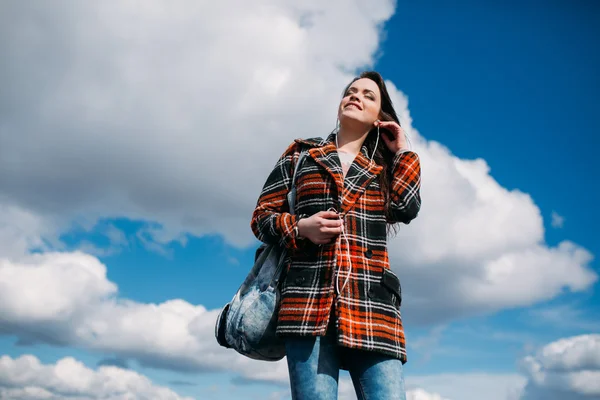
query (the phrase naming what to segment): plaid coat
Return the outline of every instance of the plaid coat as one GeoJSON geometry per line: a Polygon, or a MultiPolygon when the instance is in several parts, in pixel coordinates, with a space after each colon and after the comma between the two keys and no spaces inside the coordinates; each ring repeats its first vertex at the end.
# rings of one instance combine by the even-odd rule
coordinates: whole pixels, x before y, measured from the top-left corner
{"type": "Polygon", "coordinates": [[[281,297],[277,330],[278,335],[322,336],[326,333],[333,304],[337,327],[338,344],[346,347],[385,353],[406,362],[405,339],[400,310],[401,298],[400,281],[390,269],[387,248],[387,222],[408,223],[417,216],[420,206],[420,162],[416,153],[409,151],[398,153],[393,160],[393,174],[389,174],[393,221],[387,221],[384,212],[384,199],[378,178],[383,168],[370,160],[366,146],[362,147],[344,178],[333,134],[326,139],[295,140],[280,158],[264,185],[252,217],[251,228],[258,239],[266,243],[280,243],[289,250],[290,259],[281,288],[281,297]],[[299,218],[306,217],[331,208],[340,213],[344,221],[345,236],[340,235],[330,244],[319,246],[306,239],[297,238],[295,227],[299,218]],[[291,185],[293,171],[302,149],[308,149],[309,153],[300,166],[297,177],[296,214],[290,215],[286,197],[291,185]],[[341,290],[337,294],[336,277],[341,290]],[[344,288],[348,273],[350,277],[344,288]]]}

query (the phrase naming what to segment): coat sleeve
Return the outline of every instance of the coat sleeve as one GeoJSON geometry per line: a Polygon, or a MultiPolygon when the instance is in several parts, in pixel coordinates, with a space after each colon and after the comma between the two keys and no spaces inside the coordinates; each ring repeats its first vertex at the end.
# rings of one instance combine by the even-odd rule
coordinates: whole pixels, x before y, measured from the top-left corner
{"type": "Polygon", "coordinates": [[[390,209],[393,220],[388,222],[392,223],[401,222],[407,224],[417,217],[421,204],[420,190],[421,184],[421,171],[420,160],[417,154],[411,151],[401,151],[393,158],[393,172],[391,177],[390,194],[390,209]]]}
{"type": "Polygon", "coordinates": [[[298,217],[289,213],[289,206],[287,198],[288,193],[291,188],[293,169],[298,156],[295,143],[292,143],[279,159],[266,181],[261,192],[251,219],[251,228],[257,239],[264,243],[271,244],[279,244],[289,249],[297,249],[296,227],[298,217]]]}

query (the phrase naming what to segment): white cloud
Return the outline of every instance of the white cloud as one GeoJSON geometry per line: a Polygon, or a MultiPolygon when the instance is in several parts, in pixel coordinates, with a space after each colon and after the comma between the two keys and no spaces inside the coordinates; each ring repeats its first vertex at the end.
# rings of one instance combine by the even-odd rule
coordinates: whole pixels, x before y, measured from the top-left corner
{"type": "MultiPolygon", "coordinates": [[[[407,387],[406,394],[407,400],[518,400],[518,396],[524,383],[524,378],[517,375],[471,374],[445,374],[426,376],[406,377],[407,387]],[[448,395],[442,395],[436,391],[444,391],[448,395]]],[[[349,377],[343,376],[339,378],[338,389],[338,396],[340,400],[357,400],[354,385],[349,377]]],[[[275,392],[272,397],[281,400],[290,400],[289,392],[275,392]]]]}
{"type": "Polygon", "coordinates": [[[406,381],[407,389],[416,391],[423,388],[430,392],[429,397],[424,397],[424,399],[439,399],[434,396],[441,396],[442,399],[457,400],[517,400],[525,384],[525,380],[522,376],[515,374],[502,374],[471,372],[473,373],[453,373],[419,376],[407,376],[406,381]]]}
{"type": "Polygon", "coordinates": [[[94,370],[87,367],[82,363],[70,357],[61,359],[54,364],[44,365],[35,356],[25,355],[15,359],[7,356],[0,357],[0,398],[4,399],[25,400],[34,400],[68,398],[78,400],[111,399],[115,400],[122,399],[191,400],[191,398],[179,396],[170,389],[154,385],[148,378],[133,371],[111,366],[104,366],[94,370]]]}
{"type": "Polygon", "coordinates": [[[457,158],[442,144],[426,140],[412,125],[407,98],[389,83],[405,128],[409,133],[422,162],[422,193],[423,203],[420,215],[400,232],[390,243],[391,265],[400,275],[407,300],[404,304],[406,318],[414,323],[442,322],[461,316],[489,313],[500,309],[530,305],[556,296],[567,290],[575,292],[585,290],[598,280],[598,276],[590,267],[593,256],[585,249],[569,241],[564,241],[554,248],[544,244],[544,228],[540,210],[530,196],[517,190],[509,191],[498,184],[490,174],[490,168],[483,159],[465,160],[457,158]]]}
{"type": "Polygon", "coordinates": [[[25,324],[34,324],[48,320],[67,321],[77,317],[78,311],[88,309],[91,304],[116,292],[116,286],[105,279],[106,269],[96,258],[80,253],[71,254],[51,253],[30,255],[26,263],[12,263],[5,259],[0,261],[0,308],[5,321],[15,318],[25,324]]]}
{"type": "Polygon", "coordinates": [[[214,232],[225,234],[234,244],[252,243],[248,219],[264,177],[280,153],[294,137],[320,134],[334,126],[337,98],[350,76],[339,71],[373,63],[379,40],[379,26],[393,14],[393,0],[377,0],[364,7],[359,3],[310,1],[299,3],[264,0],[252,3],[236,1],[207,2],[151,0],[143,3],[114,1],[73,6],[64,0],[50,6],[26,5],[16,1],[2,2],[0,35],[11,39],[2,42],[0,49],[9,61],[0,78],[7,105],[1,116],[0,143],[0,177],[2,193],[20,205],[41,214],[56,214],[69,221],[76,216],[125,216],[164,223],[169,236],[176,237],[183,231],[199,234],[214,232]],[[244,168],[232,168],[236,162],[243,162],[244,168]],[[346,30],[352,29],[352,41],[346,30]]]}
{"type": "Polygon", "coordinates": [[[438,394],[435,394],[429,393],[422,389],[418,389],[411,391],[407,392],[407,400],[449,400],[447,399],[442,397],[438,394]]]}
{"type": "MultiPolygon", "coordinates": [[[[117,298],[117,286],[106,279],[106,268],[94,257],[80,253],[47,253],[25,256],[18,264],[7,260],[0,261],[0,313],[3,317],[2,333],[15,335],[23,342],[43,342],[70,345],[115,356],[124,361],[132,359],[149,366],[171,369],[203,371],[227,371],[238,374],[244,379],[265,381],[287,384],[287,369],[284,361],[273,363],[254,362],[218,346],[214,338],[214,322],[218,310],[210,311],[201,306],[194,306],[182,300],[173,300],[160,304],[143,304],[117,298]]],[[[593,383],[600,367],[599,335],[592,335],[558,342],[548,346],[535,358],[527,358],[526,363],[530,376],[529,393],[533,384],[540,386],[549,382],[559,382],[588,390],[594,390],[593,383]]],[[[449,374],[407,377],[407,387],[413,396],[425,396],[417,389],[422,389],[448,399],[474,400],[486,395],[488,400],[514,399],[525,379],[517,375],[481,374],[449,374]]],[[[341,381],[340,394],[353,399],[353,389],[350,381],[341,381]]],[[[33,388],[22,386],[20,390],[43,392],[45,385],[33,388]]]]}
{"type": "MultiPolygon", "coordinates": [[[[340,377],[338,384],[338,396],[340,400],[357,400],[357,398],[354,386],[350,378],[348,377],[340,377]]],[[[407,400],[449,400],[435,393],[431,393],[421,388],[417,388],[415,389],[407,390],[406,393],[407,400]]],[[[290,398],[288,394],[288,396],[281,398],[286,400],[290,398]]]]}
{"type": "Polygon", "coordinates": [[[529,379],[522,400],[557,400],[561,399],[588,400],[600,398],[600,334],[590,334],[561,339],[545,346],[536,355],[526,357],[522,362],[522,367],[529,379]]]}
{"type": "Polygon", "coordinates": [[[41,217],[35,213],[26,210],[21,207],[4,204],[0,201],[0,256],[7,257],[16,258],[32,250],[44,250],[48,248],[48,243],[44,240],[44,236],[54,237],[53,227],[50,221],[41,217]]]}
{"type": "Polygon", "coordinates": [[[210,311],[200,305],[192,305],[182,300],[172,300],[159,304],[144,304],[117,297],[117,286],[106,278],[106,267],[93,256],[80,253],[45,253],[23,257],[19,263],[0,259],[0,314],[2,318],[0,333],[16,335],[21,343],[44,343],[68,345],[117,356],[122,360],[133,359],[145,365],[176,370],[193,370],[228,371],[240,374],[244,378],[256,380],[283,382],[288,378],[285,363],[264,363],[253,361],[218,346],[214,337],[214,324],[219,310],[210,311]]]}
{"type": "Polygon", "coordinates": [[[562,228],[564,225],[565,218],[560,215],[554,211],[553,211],[551,215],[552,221],[551,223],[554,228],[562,228]]]}
{"type": "MultiPolygon", "coordinates": [[[[15,335],[23,342],[59,343],[112,355],[123,361],[136,360],[144,365],[177,370],[214,371],[229,371],[246,379],[288,384],[286,360],[276,363],[255,362],[219,347],[214,338],[214,326],[217,310],[210,311],[201,306],[194,306],[182,300],[174,300],[160,304],[143,304],[118,298],[116,285],[106,279],[106,267],[92,256],[79,253],[51,253],[26,256],[19,265],[5,260],[0,264],[0,314],[4,316],[2,333],[15,335]],[[14,281],[18,285],[8,285],[14,281]]],[[[423,396],[417,389],[424,389],[432,393],[440,393],[441,398],[471,400],[463,394],[481,395],[491,384],[495,393],[506,393],[519,382],[515,376],[507,376],[478,374],[464,375],[455,374],[424,377],[407,376],[407,387],[414,396],[423,396]]],[[[353,387],[349,380],[341,380],[340,395],[353,398],[353,387]]]]}
{"type": "MultiPolygon", "coordinates": [[[[526,381],[524,377],[516,374],[505,374],[465,373],[463,374],[442,374],[423,376],[417,376],[409,375],[405,376],[406,394],[408,400],[518,400],[526,381]]],[[[352,380],[347,376],[341,376],[338,385],[338,396],[340,400],[357,400],[352,380]]],[[[273,392],[273,397],[282,400],[290,400],[290,391],[273,392]]]]}

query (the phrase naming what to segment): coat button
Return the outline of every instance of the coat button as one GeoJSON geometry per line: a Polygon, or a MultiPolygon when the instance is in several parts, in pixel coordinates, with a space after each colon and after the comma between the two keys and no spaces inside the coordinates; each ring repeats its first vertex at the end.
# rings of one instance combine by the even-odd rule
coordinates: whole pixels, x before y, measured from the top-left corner
{"type": "Polygon", "coordinates": [[[370,287],[367,292],[367,296],[370,298],[373,298],[374,294],[374,291],[372,287],[370,287]]]}
{"type": "Polygon", "coordinates": [[[296,278],[295,282],[297,285],[301,285],[305,282],[305,278],[302,276],[296,278]]]}
{"type": "Polygon", "coordinates": [[[373,255],[373,253],[371,249],[367,249],[364,253],[364,254],[367,259],[371,259],[373,255]]]}

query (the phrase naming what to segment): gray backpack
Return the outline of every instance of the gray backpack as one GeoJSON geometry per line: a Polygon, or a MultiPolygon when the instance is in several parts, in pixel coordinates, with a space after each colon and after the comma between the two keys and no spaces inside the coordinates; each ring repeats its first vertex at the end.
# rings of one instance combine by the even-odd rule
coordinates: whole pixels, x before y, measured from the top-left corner
{"type": "MultiPolygon", "coordinates": [[[[286,250],[279,245],[272,245],[262,244],[257,250],[254,265],[232,300],[224,306],[217,319],[215,329],[215,334],[218,344],[227,348],[232,348],[243,355],[256,360],[273,361],[281,360],[285,355],[285,347],[283,341],[276,336],[277,317],[280,299],[279,282],[288,255],[286,250]]],[[[296,178],[299,167],[306,154],[303,150],[299,156],[292,179],[291,189],[288,194],[289,213],[294,214],[296,191],[296,178]]]]}

